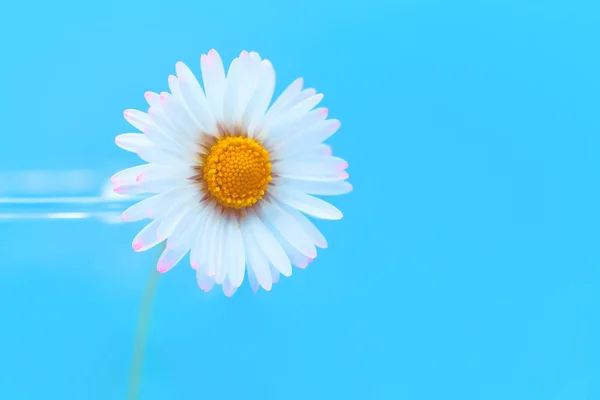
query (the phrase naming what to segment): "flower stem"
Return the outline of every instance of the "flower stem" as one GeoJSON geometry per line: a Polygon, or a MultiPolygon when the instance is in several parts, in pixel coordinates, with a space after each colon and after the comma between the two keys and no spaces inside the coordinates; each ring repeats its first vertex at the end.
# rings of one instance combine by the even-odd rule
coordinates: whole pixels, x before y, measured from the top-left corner
{"type": "MultiPolygon", "coordinates": [[[[152,306],[156,291],[160,274],[155,268],[153,268],[145,289],[141,305],[134,345],[133,356],[130,373],[128,395],[127,400],[138,400],[139,398],[141,375],[143,364],[146,339],[149,325],[152,306]]],[[[164,243],[159,251],[159,256],[164,248],[164,243]]]]}

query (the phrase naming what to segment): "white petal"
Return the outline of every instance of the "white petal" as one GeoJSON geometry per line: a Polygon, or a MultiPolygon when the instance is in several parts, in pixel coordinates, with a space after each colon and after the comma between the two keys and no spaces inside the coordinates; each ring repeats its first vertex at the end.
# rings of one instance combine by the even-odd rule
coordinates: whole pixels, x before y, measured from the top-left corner
{"type": "Polygon", "coordinates": [[[334,173],[330,171],[330,174],[324,174],[323,172],[319,172],[313,171],[312,174],[308,172],[302,171],[298,171],[295,173],[279,173],[279,177],[286,179],[292,180],[322,182],[326,183],[331,182],[343,181],[349,178],[349,174],[344,171],[334,173]]]}
{"type": "Polygon", "coordinates": [[[199,269],[203,264],[206,268],[207,263],[208,241],[208,236],[213,233],[209,230],[210,226],[209,224],[210,220],[207,216],[210,212],[204,208],[198,216],[195,229],[197,230],[196,238],[194,240],[190,257],[190,263],[193,269],[199,269]]]}
{"type": "Polygon", "coordinates": [[[254,237],[259,248],[265,255],[271,264],[285,276],[291,276],[292,272],[292,269],[290,261],[285,252],[272,233],[257,216],[253,216],[250,224],[254,237]]]}
{"type": "Polygon", "coordinates": [[[225,280],[222,285],[222,289],[224,294],[228,297],[232,297],[235,293],[237,289],[240,286],[235,286],[228,280],[230,279],[225,279],[225,280]]]}
{"type": "MultiPolygon", "coordinates": [[[[237,58],[232,61],[227,74],[223,103],[223,122],[227,125],[232,125],[237,121],[235,121],[238,102],[239,89],[242,82],[242,73],[240,64],[241,60],[237,58]]],[[[245,57],[248,57],[247,52],[245,57]]]]}
{"type": "Polygon", "coordinates": [[[130,222],[136,221],[147,218],[155,218],[160,216],[162,211],[167,208],[172,201],[184,192],[184,189],[176,189],[170,191],[164,192],[147,198],[131,206],[122,213],[121,217],[123,221],[130,222]]]}
{"type": "Polygon", "coordinates": [[[317,123],[309,129],[305,131],[302,131],[281,143],[281,147],[277,150],[279,154],[288,157],[304,152],[326,140],[338,130],[341,124],[337,119],[329,119],[317,123]]]}
{"type": "Polygon", "coordinates": [[[159,259],[157,264],[157,268],[158,272],[163,273],[167,272],[180,262],[182,258],[186,255],[189,250],[189,245],[182,245],[174,249],[170,249],[166,248],[162,253],[159,259]]]}
{"type": "Polygon", "coordinates": [[[148,91],[144,93],[144,96],[147,102],[150,107],[156,107],[160,105],[160,95],[157,93],[149,91],[148,91]]]}
{"type": "Polygon", "coordinates": [[[306,158],[296,158],[279,160],[273,163],[273,172],[278,175],[299,176],[299,175],[312,176],[324,175],[328,176],[333,175],[338,175],[348,167],[348,163],[341,158],[329,156],[330,157],[306,158]]]}
{"type": "Polygon", "coordinates": [[[137,178],[142,172],[150,170],[157,168],[161,168],[163,167],[153,164],[145,164],[127,168],[116,173],[110,178],[111,183],[116,186],[127,185],[133,185],[137,183],[137,178]]]}
{"type": "Polygon", "coordinates": [[[187,151],[186,147],[182,145],[182,141],[171,137],[167,134],[159,127],[155,125],[155,126],[145,129],[144,132],[145,136],[154,144],[158,147],[169,151],[175,154],[184,153],[187,151]]]}
{"type": "Polygon", "coordinates": [[[132,125],[141,131],[145,130],[144,129],[154,125],[154,123],[150,117],[145,113],[137,110],[129,109],[124,111],[124,116],[127,121],[132,125]]]}
{"type": "Polygon", "coordinates": [[[272,113],[268,117],[267,125],[272,126],[276,123],[280,121],[282,117],[288,113],[293,107],[302,102],[316,95],[316,90],[311,88],[303,90],[299,93],[290,101],[289,101],[278,110],[272,113]]]}
{"type": "Polygon", "coordinates": [[[253,269],[254,268],[248,267],[247,271],[248,273],[248,279],[250,283],[251,288],[254,293],[257,293],[259,285],[253,269]]]}
{"type": "Polygon", "coordinates": [[[134,194],[157,193],[165,192],[172,189],[181,188],[189,185],[189,181],[186,179],[168,179],[170,180],[154,181],[144,182],[138,183],[134,185],[129,185],[119,186],[114,188],[114,192],[120,194],[127,194],[125,195],[134,194]]]}
{"type": "Polygon", "coordinates": [[[297,210],[289,206],[281,205],[292,217],[294,217],[303,229],[311,238],[314,244],[318,247],[323,248],[327,248],[327,243],[326,239],[323,235],[318,229],[307,217],[297,210]]]}
{"type": "Polygon", "coordinates": [[[272,230],[272,231],[276,238],[281,244],[284,250],[288,256],[292,264],[299,268],[304,269],[308,265],[309,261],[316,258],[316,254],[312,257],[308,257],[297,250],[276,230],[272,230]]]}
{"type": "Polygon", "coordinates": [[[329,196],[340,195],[348,193],[353,189],[352,185],[348,182],[343,180],[333,181],[322,181],[300,180],[285,178],[277,178],[272,181],[276,186],[291,186],[296,190],[307,194],[329,196]]]}
{"type": "Polygon", "coordinates": [[[143,134],[131,133],[127,133],[119,135],[115,138],[115,142],[117,146],[127,151],[132,152],[138,152],[141,148],[148,147],[153,145],[151,141],[143,134]]]}
{"type": "Polygon", "coordinates": [[[230,251],[232,255],[231,259],[231,264],[228,269],[228,276],[233,286],[238,287],[243,283],[245,271],[246,258],[244,244],[241,232],[240,227],[236,225],[232,225],[229,233],[231,236],[228,249],[225,251],[230,251]]]}
{"type": "Polygon", "coordinates": [[[190,112],[198,123],[200,128],[207,132],[211,132],[215,131],[215,120],[210,109],[203,91],[195,76],[185,64],[180,62],[176,64],[177,72],[179,79],[181,93],[190,112]]]}
{"type": "Polygon", "coordinates": [[[267,117],[272,117],[277,114],[279,110],[284,108],[287,104],[293,101],[300,93],[302,89],[303,83],[303,78],[298,78],[289,85],[280,95],[269,109],[267,113],[267,117]]]}
{"type": "MultiPolygon", "coordinates": [[[[291,121],[299,121],[303,117],[307,115],[314,107],[320,103],[324,96],[323,94],[315,94],[301,101],[292,107],[285,114],[285,119],[291,121]]],[[[321,115],[326,114],[326,109],[322,109],[315,115],[321,115]]]]}
{"type": "MultiPolygon", "coordinates": [[[[238,83],[237,103],[235,108],[235,112],[233,120],[234,122],[243,124],[243,117],[251,99],[259,83],[261,62],[260,57],[256,52],[248,53],[244,51],[240,54],[239,61],[238,83]]],[[[242,126],[247,127],[247,123],[242,126]]]]}
{"type": "Polygon", "coordinates": [[[223,234],[224,224],[221,223],[220,216],[214,215],[211,218],[211,235],[209,235],[207,260],[208,266],[208,275],[216,277],[221,265],[221,250],[224,235],[223,234]]]}
{"type": "MultiPolygon", "coordinates": [[[[184,105],[185,101],[182,95],[181,89],[179,83],[179,81],[177,77],[173,75],[169,75],[168,79],[168,83],[170,91],[173,97],[179,104],[184,105]]],[[[188,114],[188,117],[191,118],[191,115],[188,114]]]]}
{"type": "Polygon", "coordinates": [[[179,168],[154,164],[145,164],[128,168],[120,171],[113,175],[110,179],[114,186],[133,185],[143,181],[154,180],[161,180],[169,178],[184,178],[192,175],[186,175],[190,171],[185,171],[179,168]]]}
{"type": "Polygon", "coordinates": [[[177,127],[173,123],[170,117],[164,107],[162,101],[158,105],[151,107],[148,111],[149,116],[151,117],[159,131],[166,137],[170,140],[177,144],[181,146],[189,142],[187,136],[177,127]]]}
{"type": "MultiPolygon", "coordinates": [[[[279,113],[277,119],[272,122],[270,129],[272,132],[267,135],[270,135],[279,130],[284,131],[290,127],[301,122],[318,103],[322,100],[323,96],[322,94],[316,94],[300,102],[284,112],[279,113]]],[[[320,118],[323,114],[323,110],[310,116],[315,115],[320,118]]]]}
{"type": "Polygon", "coordinates": [[[202,234],[196,239],[198,244],[202,250],[198,252],[198,258],[193,259],[195,263],[205,269],[207,275],[214,278],[216,274],[214,267],[211,271],[212,264],[210,263],[213,251],[214,253],[216,246],[215,234],[217,227],[218,218],[216,218],[216,212],[212,209],[206,209],[202,222],[199,228],[202,234]]]}
{"type": "Polygon", "coordinates": [[[230,255],[228,245],[230,240],[229,229],[231,225],[228,221],[222,220],[219,222],[221,226],[220,231],[220,236],[218,242],[217,248],[216,269],[216,275],[215,282],[218,284],[222,284],[227,276],[228,269],[230,265],[226,263],[229,253],[230,255]]]}
{"type": "Polygon", "coordinates": [[[212,112],[216,120],[221,120],[223,115],[223,101],[225,86],[225,73],[222,61],[217,51],[213,49],[209,51],[208,55],[201,55],[201,63],[202,75],[205,88],[207,101],[212,112]]]}
{"type": "Polygon", "coordinates": [[[281,187],[277,189],[276,193],[273,193],[278,200],[300,211],[317,218],[335,220],[341,219],[344,215],[336,207],[322,200],[306,194],[289,189],[289,187],[281,187]]]}
{"type": "Polygon", "coordinates": [[[157,232],[157,230],[161,222],[160,218],[151,222],[144,227],[136,236],[133,240],[132,245],[134,251],[139,252],[145,251],[159,244],[162,240],[159,239],[157,232]]]}
{"type": "Polygon", "coordinates": [[[227,276],[229,275],[232,264],[233,254],[235,250],[232,246],[232,230],[234,229],[233,224],[229,221],[223,221],[223,229],[222,238],[223,242],[221,258],[221,270],[217,272],[216,282],[219,284],[223,284],[227,280],[227,276]]]}
{"type": "Polygon", "coordinates": [[[165,149],[159,147],[155,145],[141,148],[137,151],[138,156],[143,160],[147,162],[156,164],[165,165],[182,165],[186,166],[189,165],[189,161],[181,155],[177,155],[165,149]]]}
{"type": "Polygon", "coordinates": [[[252,271],[257,281],[265,290],[270,291],[272,287],[272,280],[269,268],[269,262],[267,258],[263,253],[256,242],[253,235],[252,224],[246,219],[241,227],[245,245],[247,257],[248,269],[252,271]]]}
{"type": "Polygon", "coordinates": [[[196,232],[196,235],[192,243],[190,254],[190,265],[193,269],[197,270],[200,266],[200,255],[204,250],[201,243],[201,236],[203,233],[199,228],[196,232]]]}
{"type": "Polygon", "coordinates": [[[263,60],[260,65],[257,87],[250,100],[242,118],[243,124],[248,127],[250,137],[254,137],[256,127],[261,124],[273,95],[275,86],[275,72],[271,63],[267,60],[263,60]]]}
{"type": "Polygon", "coordinates": [[[161,100],[159,105],[149,109],[148,113],[157,126],[158,131],[180,148],[189,148],[193,142],[191,138],[193,127],[183,116],[185,111],[181,110],[177,103],[169,93],[161,93],[161,100]]]}
{"type": "Polygon", "coordinates": [[[270,203],[270,202],[262,207],[263,214],[266,221],[273,225],[273,226],[290,245],[306,256],[312,258],[316,258],[316,249],[311,239],[302,229],[295,219],[279,206],[275,203],[270,203]]]}
{"type": "Polygon", "coordinates": [[[278,282],[280,278],[280,273],[276,269],[271,266],[270,269],[272,280],[274,284],[278,282]]]}
{"type": "Polygon", "coordinates": [[[165,239],[170,238],[178,227],[182,228],[176,241],[167,242],[167,248],[173,249],[181,246],[182,241],[186,239],[191,225],[195,220],[196,209],[190,200],[192,196],[187,193],[185,195],[175,199],[169,204],[168,209],[164,214],[169,214],[169,218],[163,218],[162,222],[157,231],[159,236],[165,239]]]}
{"type": "Polygon", "coordinates": [[[297,156],[302,157],[302,156],[309,157],[314,157],[331,156],[332,154],[332,150],[330,146],[325,144],[321,143],[309,149],[307,149],[305,153],[301,153],[297,156]]]}
{"type": "Polygon", "coordinates": [[[293,265],[301,269],[305,269],[307,266],[314,258],[308,257],[302,254],[288,244],[284,244],[284,248],[293,265]]]}
{"type": "MultiPolygon", "coordinates": [[[[188,144],[193,144],[196,139],[196,132],[198,131],[199,127],[193,118],[184,106],[171,95],[168,93],[161,93],[161,103],[163,112],[168,116],[172,126],[174,126],[178,135],[177,140],[181,141],[188,144]]],[[[178,86],[178,81],[176,78],[173,84],[178,86]]]]}
{"type": "MultiPolygon", "coordinates": [[[[136,180],[139,184],[147,182],[168,180],[170,179],[185,180],[195,175],[195,171],[190,167],[174,167],[158,165],[157,164],[157,168],[149,169],[140,173],[136,178],[136,180]]],[[[148,164],[150,165],[154,165],[156,164],[148,164]]]]}
{"type": "Polygon", "coordinates": [[[205,268],[200,267],[196,271],[196,277],[197,283],[201,290],[207,292],[211,290],[215,283],[213,277],[211,277],[207,276],[206,272],[207,272],[205,268]]]}
{"type": "MultiPolygon", "coordinates": [[[[286,117],[291,109],[298,104],[316,95],[316,91],[313,89],[306,89],[297,94],[294,98],[287,102],[276,110],[275,111],[269,110],[266,115],[262,125],[261,134],[261,138],[269,138],[273,129],[282,123],[289,124],[290,120],[286,117]]],[[[290,122],[293,124],[300,122],[296,119],[290,122]]]]}
{"type": "Polygon", "coordinates": [[[294,136],[311,129],[327,118],[328,112],[327,108],[318,108],[307,113],[298,119],[289,119],[287,113],[285,114],[285,118],[271,128],[267,136],[269,146],[273,148],[273,158],[277,158],[281,157],[279,150],[282,143],[288,140],[294,136]]]}

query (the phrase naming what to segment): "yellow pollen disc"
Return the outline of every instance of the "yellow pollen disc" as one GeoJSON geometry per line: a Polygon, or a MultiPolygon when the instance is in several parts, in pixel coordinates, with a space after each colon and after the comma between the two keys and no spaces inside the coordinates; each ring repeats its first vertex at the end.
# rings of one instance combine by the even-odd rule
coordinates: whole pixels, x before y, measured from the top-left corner
{"type": "Polygon", "coordinates": [[[216,201],[226,208],[237,209],[253,206],[264,196],[271,181],[271,165],[268,151],[263,148],[256,140],[244,137],[225,137],[218,140],[210,149],[204,163],[203,175],[208,191],[216,201]]]}

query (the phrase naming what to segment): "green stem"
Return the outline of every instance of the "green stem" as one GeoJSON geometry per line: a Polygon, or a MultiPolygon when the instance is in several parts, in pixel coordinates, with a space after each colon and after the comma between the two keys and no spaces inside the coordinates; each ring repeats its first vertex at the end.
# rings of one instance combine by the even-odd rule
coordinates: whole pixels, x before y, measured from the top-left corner
{"type": "MultiPolygon", "coordinates": [[[[153,300],[155,296],[156,291],[160,274],[155,268],[153,268],[146,287],[142,301],[139,317],[133,352],[133,356],[130,373],[128,395],[127,400],[138,400],[139,398],[141,376],[144,358],[144,353],[146,340],[150,319],[153,300]]],[[[159,254],[163,252],[164,244],[160,248],[159,254]]]]}

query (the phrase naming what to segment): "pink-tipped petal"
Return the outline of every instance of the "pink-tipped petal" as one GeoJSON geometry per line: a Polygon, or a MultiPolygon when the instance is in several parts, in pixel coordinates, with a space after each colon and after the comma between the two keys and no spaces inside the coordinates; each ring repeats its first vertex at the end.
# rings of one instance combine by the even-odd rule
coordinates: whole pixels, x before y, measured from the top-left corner
{"type": "Polygon", "coordinates": [[[188,69],[184,62],[179,61],[177,62],[176,63],[176,72],[177,76],[181,79],[186,72],[185,70],[188,69]]]}
{"type": "Polygon", "coordinates": [[[258,293],[257,292],[259,288],[259,284],[256,277],[254,272],[252,268],[247,268],[248,278],[251,288],[254,293],[258,293]]]}
{"type": "Polygon", "coordinates": [[[197,283],[200,289],[205,292],[209,292],[212,288],[214,285],[214,279],[211,278],[205,275],[206,270],[203,268],[198,268],[196,271],[196,277],[197,283]]]}
{"type": "Polygon", "coordinates": [[[235,293],[237,289],[237,287],[233,286],[229,280],[227,279],[226,278],[222,285],[222,289],[224,294],[228,297],[232,297],[235,293]]]}
{"type": "Polygon", "coordinates": [[[124,116],[127,121],[133,126],[141,131],[145,128],[154,125],[154,123],[147,113],[142,112],[138,110],[129,109],[124,111],[124,116]]]}
{"type": "Polygon", "coordinates": [[[299,262],[301,263],[296,263],[294,264],[297,268],[304,269],[307,267],[308,263],[306,262],[299,262]]]}
{"type": "Polygon", "coordinates": [[[156,107],[159,103],[159,97],[157,93],[148,91],[144,93],[144,97],[146,101],[150,107],[156,107]]]}
{"type": "Polygon", "coordinates": [[[115,139],[115,144],[119,147],[127,151],[137,153],[141,147],[146,147],[151,146],[152,142],[142,134],[136,133],[128,133],[119,135],[115,139]]]}
{"type": "Polygon", "coordinates": [[[136,236],[133,240],[132,244],[132,248],[137,252],[145,251],[155,246],[161,242],[157,234],[157,230],[160,225],[160,220],[156,219],[158,220],[154,220],[145,226],[136,236]]]}
{"type": "Polygon", "coordinates": [[[160,273],[164,273],[172,269],[175,265],[179,263],[189,250],[189,247],[185,246],[181,246],[174,249],[165,249],[161,255],[158,261],[157,266],[157,271],[160,273]]]}
{"type": "Polygon", "coordinates": [[[288,206],[284,206],[284,209],[291,215],[295,218],[297,222],[301,225],[304,232],[308,234],[311,238],[316,246],[320,248],[327,248],[328,245],[326,239],[322,233],[318,229],[306,216],[294,208],[288,206]]]}
{"type": "Polygon", "coordinates": [[[279,271],[278,271],[272,267],[270,268],[273,285],[274,284],[280,281],[280,275],[279,271]]]}

